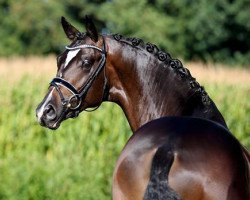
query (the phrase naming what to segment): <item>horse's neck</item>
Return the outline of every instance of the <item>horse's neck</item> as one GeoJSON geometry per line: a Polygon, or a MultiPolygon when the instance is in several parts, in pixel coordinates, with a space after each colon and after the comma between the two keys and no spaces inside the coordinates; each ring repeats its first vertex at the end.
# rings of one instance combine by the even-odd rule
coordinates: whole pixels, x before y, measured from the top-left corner
{"type": "Polygon", "coordinates": [[[142,125],[152,120],[165,116],[179,116],[183,115],[200,116],[204,113],[204,107],[199,106],[200,101],[190,105],[189,98],[194,93],[188,84],[183,81],[170,67],[164,67],[164,64],[146,51],[125,45],[111,39],[108,41],[109,57],[109,62],[107,65],[110,88],[109,100],[118,104],[123,110],[133,131],[137,130],[142,125]],[[189,109],[185,106],[188,105],[189,109]]]}

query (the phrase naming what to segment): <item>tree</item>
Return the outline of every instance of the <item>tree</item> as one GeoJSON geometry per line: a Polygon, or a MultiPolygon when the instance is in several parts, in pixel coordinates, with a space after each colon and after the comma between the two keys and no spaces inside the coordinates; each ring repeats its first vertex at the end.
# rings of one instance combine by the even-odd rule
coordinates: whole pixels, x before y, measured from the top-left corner
{"type": "Polygon", "coordinates": [[[63,6],[55,1],[50,2],[43,0],[44,1],[22,0],[18,1],[10,0],[6,0],[4,4],[0,4],[2,12],[1,21],[1,26],[0,35],[2,39],[0,45],[0,55],[4,56],[9,55],[13,55],[41,54],[45,54],[58,51],[61,45],[63,36],[62,31],[59,31],[60,27],[60,20],[59,16],[63,15],[63,6]]]}
{"type": "Polygon", "coordinates": [[[174,57],[183,58],[189,60],[197,60],[227,62],[250,65],[250,26],[248,22],[250,17],[250,0],[209,0],[126,0],[122,1],[118,0],[45,0],[38,1],[32,0],[1,0],[0,5],[1,12],[0,31],[1,42],[0,43],[0,56],[17,54],[17,55],[40,54],[57,53],[63,49],[62,45],[67,43],[60,26],[60,17],[65,16],[75,25],[81,30],[84,31],[82,23],[86,14],[90,15],[95,21],[100,32],[111,33],[120,33],[126,36],[137,37],[156,44],[161,48],[166,50],[174,57]]]}

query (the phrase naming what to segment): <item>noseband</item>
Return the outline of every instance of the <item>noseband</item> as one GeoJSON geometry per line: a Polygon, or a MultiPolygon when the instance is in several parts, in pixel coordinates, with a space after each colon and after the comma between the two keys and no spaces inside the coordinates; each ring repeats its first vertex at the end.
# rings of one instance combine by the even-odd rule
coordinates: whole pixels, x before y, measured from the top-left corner
{"type": "MultiPolygon", "coordinates": [[[[84,98],[86,97],[88,91],[92,85],[95,79],[100,73],[104,67],[106,62],[106,52],[105,41],[103,38],[103,47],[102,49],[96,46],[92,45],[86,45],[88,44],[81,45],[74,47],[70,47],[66,46],[66,49],[71,50],[81,49],[86,48],[91,48],[100,51],[102,55],[100,62],[97,68],[96,69],[90,76],[87,80],[84,85],[79,91],[70,83],[62,78],[58,77],[56,77],[51,81],[50,86],[54,86],[57,91],[60,97],[63,108],[62,114],[61,114],[60,118],[62,118],[66,117],[68,111],[71,111],[72,116],[69,117],[76,117],[79,115],[80,111],[80,107],[84,98]],[[65,98],[59,87],[60,86],[62,86],[68,90],[72,94],[69,98],[65,98]]],[[[103,99],[104,97],[105,90],[107,79],[106,81],[106,77],[104,77],[103,95],[103,99]]],[[[96,110],[99,106],[95,108],[96,110]]]]}

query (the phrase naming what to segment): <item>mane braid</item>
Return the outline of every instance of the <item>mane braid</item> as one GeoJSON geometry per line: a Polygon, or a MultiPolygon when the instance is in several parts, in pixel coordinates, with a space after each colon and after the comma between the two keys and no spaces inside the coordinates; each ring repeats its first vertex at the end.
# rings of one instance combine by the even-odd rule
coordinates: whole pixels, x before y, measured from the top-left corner
{"type": "Polygon", "coordinates": [[[177,59],[173,59],[170,55],[170,54],[160,50],[155,44],[149,43],[149,42],[145,44],[143,40],[138,38],[133,38],[125,37],[119,34],[114,34],[112,35],[114,39],[120,42],[125,43],[133,47],[140,47],[151,53],[157,57],[160,61],[165,63],[167,67],[168,66],[169,66],[184,80],[188,80],[191,89],[195,90],[196,95],[197,93],[201,95],[202,103],[206,106],[210,105],[211,101],[210,98],[205,90],[203,86],[201,86],[191,74],[189,70],[182,65],[181,61],[177,59]]]}

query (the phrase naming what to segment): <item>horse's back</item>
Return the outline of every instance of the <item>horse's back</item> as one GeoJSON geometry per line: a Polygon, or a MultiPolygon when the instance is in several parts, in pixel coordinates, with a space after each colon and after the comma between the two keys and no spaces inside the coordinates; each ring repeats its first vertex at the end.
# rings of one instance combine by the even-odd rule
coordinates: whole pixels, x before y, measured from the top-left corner
{"type": "Polygon", "coordinates": [[[127,194],[120,199],[166,199],[166,195],[171,199],[180,199],[223,200],[239,199],[244,200],[249,200],[249,188],[246,187],[248,183],[246,165],[239,142],[223,127],[211,121],[196,118],[174,117],[166,117],[148,123],[139,129],[130,139],[124,149],[118,161],[114,175],[114,184],[113,191],[117,196],[127,194]]]}

